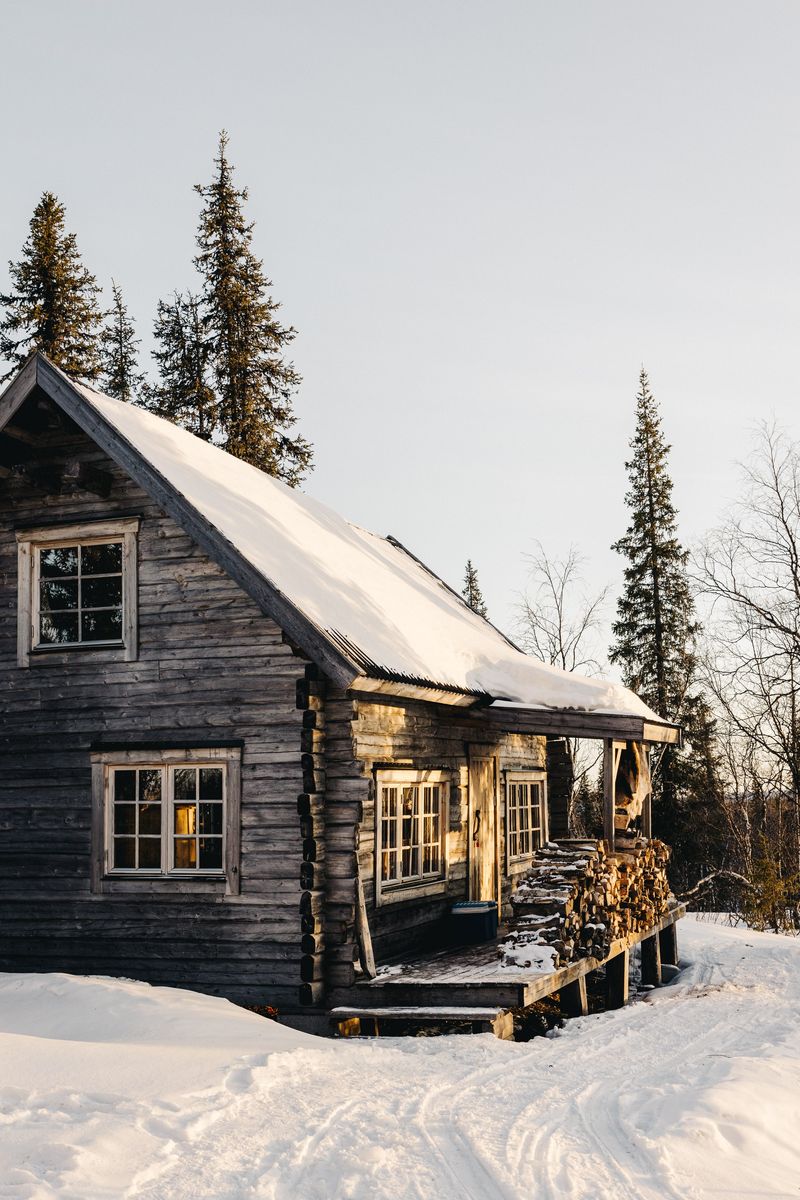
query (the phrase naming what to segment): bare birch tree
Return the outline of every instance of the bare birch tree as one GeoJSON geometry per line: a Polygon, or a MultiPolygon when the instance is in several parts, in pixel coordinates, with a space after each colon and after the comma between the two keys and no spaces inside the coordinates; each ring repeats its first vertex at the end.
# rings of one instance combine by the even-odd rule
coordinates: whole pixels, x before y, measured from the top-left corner
{"type": "MultiPolygon", "coordinates": [[[[563,559],[550,558],[541,543],[536,542],[533,553],[523,555],[529,566],[528,587],[517,607],[517,636],[526,651],[543,661],[566,670],[591,675],[601,673],[602,665],[599,649],[604,622],[603,611],[609,592],[607,587],[594,594],[587,593],[583,574],[584,556],[572,545],[563,559]]],[[[568,738],[566,744],[573,771],[574,783],[569,816],[571,829],[578,825],[575,801],[582,784],[591,789],[589,777],[596,768],[602,754],[602,746],[592,741],[568,738]]]]}
{"type": "Polygon", "coordinates": [[[743,469],[743,493],[725,524],[708,537],[697,556],[698,582],[710,605],[709,629],[712,633],[706,664],[707,681],[715,700],[727,769],[731,828],[744,873],[752,874],[768,854],[786,878],[800,871],[800,724],[798,710],[800,679],[800,446],[776,428],[765,426],[760,429],[755,455],[743,469]]]}

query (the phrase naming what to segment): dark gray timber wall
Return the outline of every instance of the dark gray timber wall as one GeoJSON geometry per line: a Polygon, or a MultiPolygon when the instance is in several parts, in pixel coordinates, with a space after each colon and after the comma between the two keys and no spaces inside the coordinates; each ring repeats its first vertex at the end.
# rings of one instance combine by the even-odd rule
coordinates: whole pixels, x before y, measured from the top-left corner
{"type": "Polygon", "coordinates": [[[83,434],[51,434],[30,465],[78,458],[112,474],[113,486],[108,500],[86,492],[49,495],[24,477],[0,478],[0,969],[110,974],[221,994],[244,1003],[272,1004],[284,1011],[296,1011],[301,980],[300,908],[302,848],[296,801],[303,789],[302,742],[303,712],[297,705],[297,682],[305,679],[306,661],[285,644],[279,627],[112,463],[83,434]],[[209,740],[243,743],[241,896],[225,898],[221,885],[197,882],[130,881],[126,894],[90,894],[90,746],[100,740],[115,746],[138,741],[160,741],[166,746],[186,747],[209,740]],[[43,656],[26,669],[17,667],[17,574],[15,528],[136,514],[142,517],[139,538],[139,659],[125,663],[114,650],[75,650],[43,656]]]}

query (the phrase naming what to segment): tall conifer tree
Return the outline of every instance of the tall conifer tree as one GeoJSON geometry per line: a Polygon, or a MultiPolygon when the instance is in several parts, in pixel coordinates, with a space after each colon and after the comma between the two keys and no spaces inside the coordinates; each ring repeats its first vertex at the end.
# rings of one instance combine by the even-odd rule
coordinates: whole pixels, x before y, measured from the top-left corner
{"type": "Polygon", "coordinates": [[[296,330],[282,326],[276,317],[279,306],[268,293],[272,286],[252,248],[253,224],[247,222],[242,211],[248,192],[234,187],[232,166],[227,157],[227,133],[221,132],[213,179],[209,184],[195,186],[203,201],[197,240],[198,249],[195,264],[203,280],[202,301],[203,323],[209,341],[222,444],[227,451],[296,486],[311,465],[312,448],[304,438],[292,432],[295,421],[292,398],[302,379],[285,356],[296,330]]]}
{"type": "Polygon", "coordinates": [[[101,371],[100,334],[102,314],[98,306],[99,287],[94,276],[83,266],[74,234],[65,232],[65,209],[54,194],[45,191],[35,209],[19,263],[8,263],[14,290],[0,296],[0,305],[5,311],[0,324],[0,356],[11,364],[5,378],[13,374],[33,350],[41,350],[69,375],[88,382],[96,381],[101,371]]]}
{"type": "Polygon", "coordinates": [[[611,547],[625,557],[624,588],[618,602],[609,660],[621,667],[624,682],[660,715],[684,726],[692,750],[684,754],[669,746],[664,750],[654,782],[654,825],[657,834],[673,845],[678,874],[685,872],[687,857],[693,857],[690,846],[697,832],[697,803],[712,803],[711,778],[698,779],[697,770],[702,762],[707,776],[713,762],[713,723],[707,706],[697,690],[695,644],[699,629],[687,573],[688,553],[680,543],[668,465],[669,447],[664,438],[658,405],[650,390],[647,374],[642,368],[636,404],[636,428],[630,446],[633,453],[626,465],[629,487],[625,500],[631,517],[626,534],[611,547]]]}
{"type": "Polygon", "coordinates": [[[159,383],[148,391],[146,401],[148,408],[182,426],[206,441],[213,441],[217,430],[218,406],[211,380],[211,346],[204,330],[199,298],[189,293],[185,297],[176,293],[171,302],[159,302],[154,330],[157,346],[153,353],[159,369],[159,383]]]}
{"type": "Polygon", "coordinates": [[[112,279],[112,306],[101,334],[102,384],[103,390],[109,395],[128,402],[143,398],[145,391],[145,376],[139,369],[137,349],[141,340],[136,337],[134,326],[123,299],[121,288],[112,279]]]}
{"type": "Polygon", "coordinates": [[[488,610],[483,598],[478,579],[477,569],[473,565],[471,560],[467,560],[462,595],[468,606],[481,617],[488,618],[488,610]]]}

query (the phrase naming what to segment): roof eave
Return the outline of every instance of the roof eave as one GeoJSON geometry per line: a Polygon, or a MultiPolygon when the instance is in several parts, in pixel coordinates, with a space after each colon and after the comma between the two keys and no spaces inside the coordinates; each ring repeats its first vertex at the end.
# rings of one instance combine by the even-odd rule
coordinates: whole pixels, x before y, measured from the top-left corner
{"type": "Polygon", "coordinates": [[[673,723],[651,720],[635,714],[606,713],[572,709],[536,709],[520,705],[504,704],[500,706],[493,705],[482,711],[482,715],[494,729],[506,732],[523,732],[554,736],[621,740],[682,746],[682,728],[673,723]]]}

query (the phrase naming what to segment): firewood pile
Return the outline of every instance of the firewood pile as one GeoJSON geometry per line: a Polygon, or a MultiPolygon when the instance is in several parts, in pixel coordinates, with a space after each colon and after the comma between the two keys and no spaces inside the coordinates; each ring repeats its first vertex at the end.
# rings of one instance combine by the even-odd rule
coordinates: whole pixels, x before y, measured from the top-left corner
{"type": "Polygon", "coordinates": [[[606,958],[611,941],[650,929],[668,909],[671,895],[666,872],[670,849],[658,840],[618,839],[614,853],[608,853],[605,842],[572,840],[552,843],[538,851],[532,868],[525,874],[510,899],[515,915],[510,934],[501,945],[501,955],[505,965],[553,971],[581,957],[606,958]]]}

